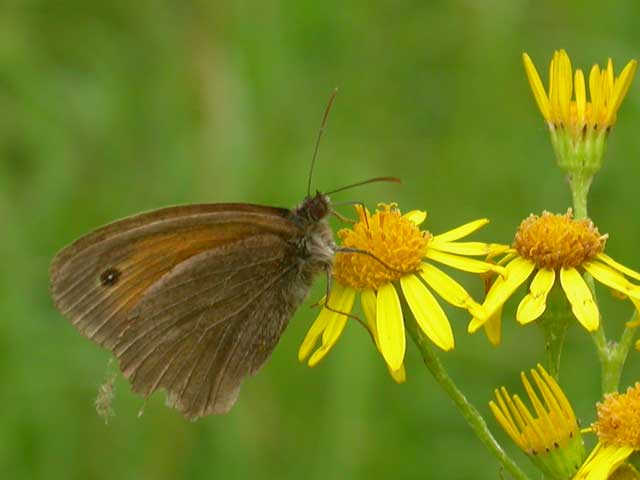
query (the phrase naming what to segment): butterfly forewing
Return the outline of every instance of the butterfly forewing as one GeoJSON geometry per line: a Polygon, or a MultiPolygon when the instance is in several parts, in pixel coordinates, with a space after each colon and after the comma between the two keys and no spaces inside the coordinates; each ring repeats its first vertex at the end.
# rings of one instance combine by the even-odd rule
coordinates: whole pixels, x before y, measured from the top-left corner
{"type": "Polygon", "coordinates": [[[81,333],[112,351],[120,360],[121,368],[137,392],[148,395],[158,388],[165,388],[169,394],[169,401],[189,417],[225,412],[233,405],[243,377],[254,372],[266,361],[293,312],[305,295],[311,279],[301,279],[296,240],[303,234],[288,210],[241,204],[218,204],[173,207],[139,215],[106,226],[80,239],[57,255],[51,266],[52,292],[55,304],[81,333]]]}

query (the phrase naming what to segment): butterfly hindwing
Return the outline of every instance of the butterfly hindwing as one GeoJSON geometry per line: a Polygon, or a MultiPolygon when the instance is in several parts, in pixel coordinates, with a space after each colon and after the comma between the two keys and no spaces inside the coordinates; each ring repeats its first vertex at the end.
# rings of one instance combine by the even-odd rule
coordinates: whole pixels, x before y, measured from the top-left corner
{"type": "Polygon", "coordinates": [[[298,271],[291,245],[273,234],[253,237],[203,253],[186,261],[152,287],[131,313],[133,320],[114,349],[125,375],[131,382],[135,391],[146,396],[161,387],[169,392],[169,402],[189,417],[226,412],[233,405],[244,377],[255,372],[264,363],[275,346],[291,315],[304,296],[294,294],[300,287],[297,281],[298,271]]]}
{"type": "Polygon", "coordinates": [[[81,333],[116,354],[135,391],[148,395],[158,388],[168,389],[170,401],[190,418],[228,410],[235,400],[242,378],[260,367],[273,349],[289,317],[302,299],[311,280],[300,283],[296,242],[302,233],[290,218],[288,210],[242,204],[213,204],[166,208],[128,218],[94,231],[63,250],[55,257],[50,270],[54,303],[81,333]]]}

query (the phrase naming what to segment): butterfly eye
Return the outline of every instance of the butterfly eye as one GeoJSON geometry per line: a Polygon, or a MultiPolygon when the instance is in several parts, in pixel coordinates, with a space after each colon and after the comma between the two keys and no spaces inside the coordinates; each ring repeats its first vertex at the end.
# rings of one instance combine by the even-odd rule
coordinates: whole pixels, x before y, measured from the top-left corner
{"type": "Polygon", "coordinates": [[[100,281],[102,285],[106,287],[114,285],[119,280],[121,273],[118,269],[110,268],[102,272],[100,276],[100,281]]]}
{"type": "Polygon", "coordinates": [[[328,211],[328,207],[327,202],[321,193],[317,193],[315,197],[312,199],[310,207],[310,214],[313,220],[319,220],[323,218],[327,215],[328,211]]]}

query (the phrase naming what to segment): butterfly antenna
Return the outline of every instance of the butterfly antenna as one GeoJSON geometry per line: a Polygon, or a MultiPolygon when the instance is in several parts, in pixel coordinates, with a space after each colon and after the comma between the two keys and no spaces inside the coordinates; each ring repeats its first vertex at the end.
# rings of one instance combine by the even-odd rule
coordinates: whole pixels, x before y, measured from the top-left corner
{"type": "Polygon", "coordinates": [[[315,146],[311,164],[308,179],[307,196],[310,196],[311,184],[314,167],[321,139],[325,130],[328,118],[329,113],[331,109],[338,91],[337,86],[332,92],[325,111],[315,146]]]}
{"type": "Polygon", "coordinates": [[[351,184],[325,193],[328,195],[339,192],[356,187],[372,183],[381,182],[402,183],[400,179],[395,177],[376,177],[366,180],[351,184]]]}

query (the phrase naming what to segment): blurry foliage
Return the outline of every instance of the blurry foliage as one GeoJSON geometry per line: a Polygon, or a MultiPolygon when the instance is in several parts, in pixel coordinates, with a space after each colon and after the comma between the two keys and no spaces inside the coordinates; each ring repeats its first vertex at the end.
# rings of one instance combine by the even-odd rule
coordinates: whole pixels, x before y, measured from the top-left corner
{"type": "MultiPolygon", "coordinates": [[[[395,386],[366,335],[354,323],[328,358],[313,370],[296,362],[296,350],[315,313],[304,305],[293,319],[273,357],[261,374],[247,382],[232,413],[189,423],[163,405],[163,393],[152,396],[141,419],[136,416],[144,402],[132,394],[121,376],[116,382],[115,415],[106,426],[93,404],[110,356],[79,335],[52,307],[48,294],[48,263],[58,249],[87,231],[122,216],[175,203],[237,201],[292,206],[302,198],[314,140],[327,97],[334,86],[341,88],[320,152],[314,185],[322,191],[375,175],[402,176],[404,186],[380,184],[337,195],[337,200],[398,201],[404,209],[428,209],[428,225],[435,233],[486,215],[493,223],[478,236],[487,241],[509,242],[522,217],[546,209],[563,213],[571,201],[564,180],[555,167],[548,136],[525,79],[519,56],[526,49],[538,65],[546,65],[554,48],[564,47],[583,68],[612,56],[617,65],[639,55],[638,2],[627,0],[609,6],[597,1],[535,2],[522,0],[399,2],[277,1],[255,2],[154,1],[124,2],[9,0],[0,17],[0,318],[0,477],[5,478],[125,479],[224,478],[498,478],[498,468],[425,373],[413,348],[408,356],[408,384],[395,386]]],[[[609,232],[608,252],[625,264],[640,269],[637,193],[640,105],[640,85],[636,82],[623,106],[610,140],[604,169],[595,180],[590,204],[592,216],[602,232],[609,232]]],[[[535,327],[521,328],[511,321],[515,305],[508,304],[503,346],[494,350],[482,335],[466,335],[467,314],[448,308],[458,341],[456,351],[441,355],[455,378],[485,415],[493,387],[503,383],[518,391],[518,373],[542,358],[541,336],[535,327]]],[[[584,425],[592,421],[599,376],[591,341],[582,329],[572,328],[563,363],[564,385],[584,425]]],[[[600,292],[613,331],[627,319],[629,305],[600,292]]],[[[633,353],[622,383],[638,379],[638,353],[633,353]]],[[[465,282],[477,298],[482,296],[480,282],[465,282]]],[[[317,300],[325,286],[320,279],[311,297],[317,300]]]]}

